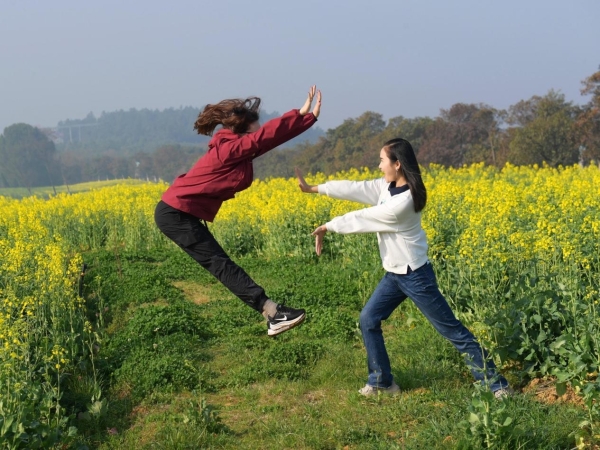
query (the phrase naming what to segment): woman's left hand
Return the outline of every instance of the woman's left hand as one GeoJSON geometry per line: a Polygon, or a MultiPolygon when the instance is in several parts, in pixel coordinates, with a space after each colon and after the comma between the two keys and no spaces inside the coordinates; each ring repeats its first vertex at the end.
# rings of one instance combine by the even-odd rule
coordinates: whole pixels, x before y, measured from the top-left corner
{"type": "Polygon", "coordinates": [[[311,235],[315,236],[316,240],[315,241],[315,249],[318,256],[320,256],[322,251],[323,241],[324,236],[327,231],[327,229],[325,225],[324,225],[317,227],[313,233],[311,235]]]}

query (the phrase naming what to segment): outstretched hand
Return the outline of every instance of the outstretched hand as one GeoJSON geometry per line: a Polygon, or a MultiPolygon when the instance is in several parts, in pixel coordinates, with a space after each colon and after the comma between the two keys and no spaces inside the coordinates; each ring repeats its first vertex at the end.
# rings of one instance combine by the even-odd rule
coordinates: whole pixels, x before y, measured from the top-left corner
{"type": "Polygon", "coordinates": [[[302,192],[307,193],[318,193],[318,186],[313,185],[309,185],[305,180],[301,173],[299,168],[296,167],[295,170],[296,175],[298,180],[298,184],[302,192]]]}
{"type": "Polygon", "coordinates": [[[316,119],[320,115],[321,101],[321,91],[316,89],[316,85],[313,85],[309,90],[307,99],[306,99],[305,103],[299,111],[300,115],[304,115],[308,113],[311,107],[314,98],[316,93],[317,98],[315,106],[312,112],[316,119]]]}
{"type": "Polygon", "coordinates": [[[322,252],[323,240],[324,236],[327,231],[327,229],[325,225],[320,225],[322,226],[317,227],[313,233],[311,235],[315,236],[315,249],[318,256],[320,256],[322,252]]]}

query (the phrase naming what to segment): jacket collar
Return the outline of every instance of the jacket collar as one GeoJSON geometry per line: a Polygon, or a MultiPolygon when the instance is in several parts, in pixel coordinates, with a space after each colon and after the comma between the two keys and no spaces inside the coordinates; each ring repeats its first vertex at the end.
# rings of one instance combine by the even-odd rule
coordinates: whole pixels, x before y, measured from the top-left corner
{"type": "Polygon", "coordinates": [[[389,184],[388,189],[389,191],[391,196],[393,196],[404,192],[408,190],[409,190],[409,188],[408,184],[404,184],[404,185],[397,187],[396,186],[396,182],[394,181],[389,184]]]}

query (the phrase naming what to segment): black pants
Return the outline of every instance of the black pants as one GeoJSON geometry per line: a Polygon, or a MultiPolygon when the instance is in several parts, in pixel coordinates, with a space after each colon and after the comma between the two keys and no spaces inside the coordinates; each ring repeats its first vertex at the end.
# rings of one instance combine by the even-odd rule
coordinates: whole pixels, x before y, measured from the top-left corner
{"type": "Polygon", "coordinates": [[[218,243],[205,225],[198,218],[174,208],[160,200],[155,210],[155,221],[161,232],[178,245],[195,260],[214,276],[235,295],[248,305],[259,312],[262,312],[264,303],[268,299],[263,288],[256,284],[243,269],[233,262],[218,243]]]}

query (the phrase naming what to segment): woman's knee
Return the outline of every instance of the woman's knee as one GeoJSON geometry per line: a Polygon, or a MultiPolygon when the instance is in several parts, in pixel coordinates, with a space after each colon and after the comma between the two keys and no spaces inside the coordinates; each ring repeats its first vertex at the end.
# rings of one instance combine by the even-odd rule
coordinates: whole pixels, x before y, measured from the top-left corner
{"type": "Polygon", "coordinates": [[[375,315],[370,311],[365,308],[361,312],[359,317],[359,321],[360,329],[362,330],[375,329],[380,327],[381,323],[381,319],[375,315]]]}

